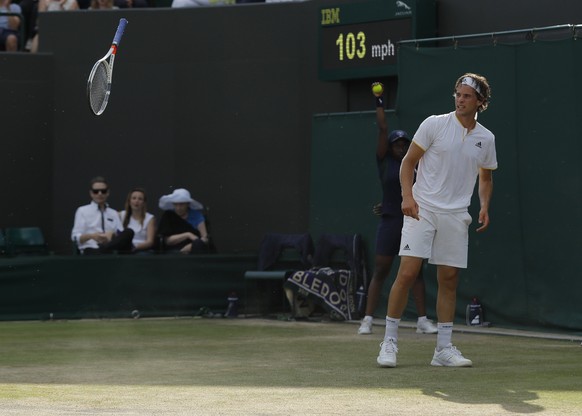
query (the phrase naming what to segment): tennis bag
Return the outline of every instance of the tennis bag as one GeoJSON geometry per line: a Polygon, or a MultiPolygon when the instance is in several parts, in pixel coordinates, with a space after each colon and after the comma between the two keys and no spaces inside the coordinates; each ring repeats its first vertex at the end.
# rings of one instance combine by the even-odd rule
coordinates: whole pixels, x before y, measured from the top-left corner
{"type": "MultiPolygon", "coordinates": [[[[350,270],[325,268],[293,272],[284,283],[288,299],[293,302],[292,306],[298,306],[296,301],[300,300],[306,305],[312,302],[323,307],[324,310],[329,313],[331,319],[340,321],[353,319],[356,314],[353,295],[352,274],[350,270]]],[[[306,311],[310,314],[313,309],[306,311]]]]}

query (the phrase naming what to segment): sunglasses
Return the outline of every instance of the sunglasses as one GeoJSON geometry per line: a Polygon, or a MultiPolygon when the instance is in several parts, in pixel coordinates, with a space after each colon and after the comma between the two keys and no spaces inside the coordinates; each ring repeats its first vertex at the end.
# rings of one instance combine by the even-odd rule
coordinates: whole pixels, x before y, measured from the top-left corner
{"type": "Polygon", "coordinates": [[[91,191],[93,194],[97,194],[101,193],[102,194],[106,194],[108,193],[108,189],[106,188],[102,189],[91,189],[91,191]]]}

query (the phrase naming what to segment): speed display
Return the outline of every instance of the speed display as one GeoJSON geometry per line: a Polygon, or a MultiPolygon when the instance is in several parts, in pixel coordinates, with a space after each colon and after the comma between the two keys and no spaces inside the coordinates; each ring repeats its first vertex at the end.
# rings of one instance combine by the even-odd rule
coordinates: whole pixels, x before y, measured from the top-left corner
{"type": "Polygon", "coordinates": [[[417,38],[417,34],[415,30],[415,14],[418,0],[388,2],[384,0],[366,3],[348,4],[332,7],[325,7],[320,9],[319,52],[319,78],[325,80],[334,80],[392,75],[396,74],[397,52],[397,43],[401,40],[417,38]]]}

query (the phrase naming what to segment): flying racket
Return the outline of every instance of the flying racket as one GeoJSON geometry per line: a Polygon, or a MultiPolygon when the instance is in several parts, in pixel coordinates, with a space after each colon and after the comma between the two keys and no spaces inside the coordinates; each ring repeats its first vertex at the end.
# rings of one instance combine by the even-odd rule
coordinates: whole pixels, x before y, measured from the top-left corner
{"type": "Polygon", "coordinates": [[[87,86],[87,94],[90,107],[95,115],[100,115],[104,112],[108,102],[111,90],[113,66],[115,56],[126,26],[128,22],[125,18],[121,18],[111,46],[107,54],[95,63],[89,75],[87,86]]]}

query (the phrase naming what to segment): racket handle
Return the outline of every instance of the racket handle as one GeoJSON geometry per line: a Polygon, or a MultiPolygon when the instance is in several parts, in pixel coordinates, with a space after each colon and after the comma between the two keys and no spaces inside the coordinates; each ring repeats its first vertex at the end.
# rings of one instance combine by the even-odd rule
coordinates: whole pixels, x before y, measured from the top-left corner
{"type": "Polygon", "coordinates": [[[128,22],[125,18],[121,18],[115,35],[113,40],[113,44],[118,46],[120,42],[124,32],[126,26],[128,22]]]}

